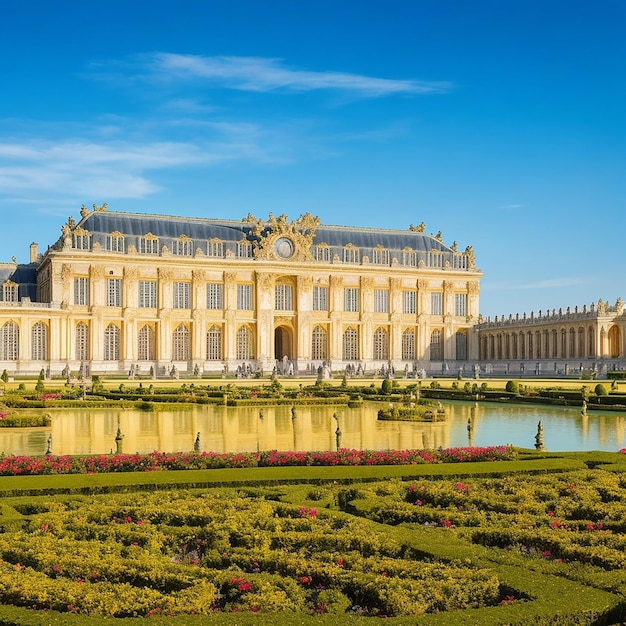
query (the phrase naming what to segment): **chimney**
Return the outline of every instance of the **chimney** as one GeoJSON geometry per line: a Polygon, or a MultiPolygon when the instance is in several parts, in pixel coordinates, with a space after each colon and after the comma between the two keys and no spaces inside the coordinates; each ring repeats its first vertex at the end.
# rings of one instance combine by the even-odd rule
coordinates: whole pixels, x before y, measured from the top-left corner
{"type": "Polygon", "coordinates": [[[38,244],[34,242],[30,244],[30,263],[36,263],[38,258],[38,244]]]}

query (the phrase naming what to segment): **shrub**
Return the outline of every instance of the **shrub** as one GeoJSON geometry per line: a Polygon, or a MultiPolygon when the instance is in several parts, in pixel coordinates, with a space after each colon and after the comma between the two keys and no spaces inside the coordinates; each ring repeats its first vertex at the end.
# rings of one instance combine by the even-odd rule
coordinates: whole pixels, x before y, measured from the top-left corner
{"type": "Polygon", "coordinates": [[[5,383],[7,383],[9,378],[8,373],[6,369],[4,369],[0,378],[5,383]]]}
{"type": "Polygon", "coordinates": [[[382,381],[381,388],[381,392],[382,394],[387,395],[391,394],[392,390],[392,381],[387,378],[382,381]]]}
{"type": "Polygon", "coordinates": [[[608,395],[608,391],[605,385],[601,383],[600,383],[595,386],[595,394],[598,396],[606,396],[608,395]]]}
{"type": "Polygon", "coordinates": [[[519,393],[519,386],[518,382],[513,380],[508,380],[505,388],[507,392],[514,393],[519,393]]]}

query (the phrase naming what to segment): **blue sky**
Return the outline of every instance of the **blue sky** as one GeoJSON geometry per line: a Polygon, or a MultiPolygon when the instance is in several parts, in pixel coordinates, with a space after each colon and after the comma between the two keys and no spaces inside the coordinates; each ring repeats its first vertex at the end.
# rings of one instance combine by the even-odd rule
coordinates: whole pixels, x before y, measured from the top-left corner
{"type": "Polygon", "coordinates": [[[442,232],[446,244],[473,245],[482,272],[481,311],[485,316],[521,313],[626,298],[623,284],[626,183],[626,4],[621,0],[504,0],[270,1],[217,0],[49,1],[3,0],[0,6],[0,241],[2,261],[27,261],[30,241],[39,242],[41,251],[54,242],[69,214],[78,219],[80,205],[107,202],[110,210],[235,219],[285,213],[292,219],[309,210],[324,223],[405,229],[424,220],[427,232],[442,232]]]}

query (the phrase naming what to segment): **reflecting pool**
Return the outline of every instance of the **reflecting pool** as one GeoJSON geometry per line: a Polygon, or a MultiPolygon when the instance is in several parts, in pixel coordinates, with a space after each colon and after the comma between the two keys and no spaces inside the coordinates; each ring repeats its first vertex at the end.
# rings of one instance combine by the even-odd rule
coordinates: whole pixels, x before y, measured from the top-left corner
{"type": "Polygon", "coordinates": [[[125,453],[160,451],[191,451],[198,432],[201,450],[220,452],[251,452],[265,450],[336,450],[338,428],[340,447],[360,449],[398,449],[496,445],[509,443],[516,446],[533,448],[539,420],[543,423],[545,448],[552,451],[597,450],[615,451],[626,446],[626,415],[609,412],[591,412],[586,416],[581,415],[580,409],[482,403],[451,402],[444,405],[450,417],[443,423],[392,422],[378,421],[377,410],[381,405],[372,403],[358,409],[343,407],[297,407],[293,418],[290,406],[254,408],[228,408],[209,405],[195,405],[182,408],[158,407],[153,411],[118,409],[57,409],[49,411],[52,416],[52,427],[31,429],[22,428],[0,429],[0,453],[40,455],[45,453],[50,440],[52,454],[100,454],[115,451],[118,425],[123,436],[122,449],[125,453]]]}

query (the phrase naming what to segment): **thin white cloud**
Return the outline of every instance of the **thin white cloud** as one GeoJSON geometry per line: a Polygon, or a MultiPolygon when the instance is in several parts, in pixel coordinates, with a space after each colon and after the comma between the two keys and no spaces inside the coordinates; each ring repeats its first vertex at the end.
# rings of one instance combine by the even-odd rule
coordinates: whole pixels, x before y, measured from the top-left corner
{"type": "Polygon", "coordinates": [[[272,156],[264,152],[256,127],[234,126],[223,128],[212,137],[194,142],[138,142],[71,140],[26,140],[0,142],[0,195],[22,198],[26,202],[34,193],[40,197],[44,193],[57,198],[59,194],[80,196],[118,198],[143,198],[159,190],[155,175],[157,171],[184,167],[207,166],[235,160],[271,160],[272,156]]]}
{"type": "Polygon", "coordinates": [[[526,206],[525,204],[521,203],[512,203],[514,204],[510,204],[499,206],[498,209],[505,210],[514,210],[522,208],[526,206]]]}
{"type": "Polygon", "coordinates": [[[148,57],[142,57],[140,61],[143,65],[139,78],[149,75],[160,80],[184,80],[201,81],[237,90],[258,92],[279,91],[306,92],[318,90],[336,90],[353,93],[365,97],[379,97],[397,94],[439,94],[447,92],[451,89],[451,82],[433,82],[414,80],[401,80],[373,77],[357,74],[329,71],[311,71],[286,67],[280,59],[251,57],[216,56],[212,57],[167,53],[157,53],[148,57]]]}

